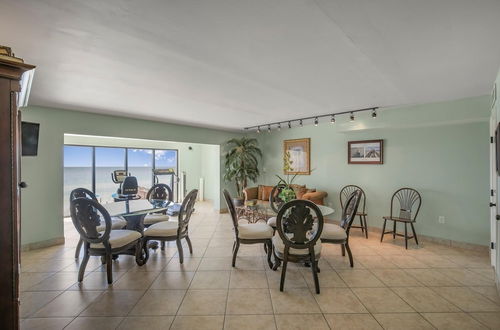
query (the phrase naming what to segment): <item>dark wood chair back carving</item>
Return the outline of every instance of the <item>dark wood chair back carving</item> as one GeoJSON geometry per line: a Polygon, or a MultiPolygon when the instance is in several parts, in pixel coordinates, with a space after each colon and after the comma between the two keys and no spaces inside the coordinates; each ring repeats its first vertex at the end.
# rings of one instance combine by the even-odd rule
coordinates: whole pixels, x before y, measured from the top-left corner
{"type": "Polygon", "coordinates": [[[323,215],[317,206],[313,202],[306,200],[294,200],[284,204],[280,209],[277,216],[277,230],[285,246],[285,252],[288,248],[303,249],[314,249],[314,246],[319,238],[323,229],[324,221],[323,215]]]}
{"type": "Polygon", "coordinates": [[[280,208],[286,203],[279,197],[280,192],[287,186],[283,184],[279,184],[275,186],[274,186],[271,192],[269,199],[270,206],[274,212],[278,213],[280,208]]]}
{"type": "Polygon", "coordinates": [[[191,216],[194,211],[194,207],[196,202],[198,191],[197,189],[193,189],[188,193],[184,199],[179,212],[178,217],[178,236],[182,236],[188,233],[188,227],[191,216]]]}
{"type": "Polygon", "coordinates": [[[233,202],[229,192],[225,189],[223,191],[224,198],[230,214],[233,223],[235,235],[236,235],[236,240],[238,237],[238,233],[239,235],[238,228],[238,222],[236,210],[233,202]]]}
{"type": "Polygon", "coordinates": [[[70,211],[73,224],[81,236],[81,239],[89,243],[102,243],[106,246],[112,226],[111,218],[108,212],[104,208],[103,206],[96,201],[84,197],[80,197],[71,201],[70,206],[70,211]],[[105,228],[104,232],[98,233],[97,228],[103,220],[105,224],[105,228]]]}
{"type": "Polygon", "coordinates": [[[362,199],[363,193],[361,189],[358,189],[353,191],[347,199],[342,211],[342,217],[341,215],[340,225],[346,232],[348,234],[351,226],[356,216],[358,208],[362,199]]]}
{"type": "Polygon", "coordinates": [[[413,222],[416,221],[417,216],[422,203],[421,196],[418,191],[412,188],[401,188],[394,193],[391,199],[391,218],[399,218],[408,220],[413,222]]]}
{"type": "Polygon", "coordinates": [[[91,199],[97,202],[98,201],[95,194],[91,191],[85,188],[77,188],[73,190],[72,190],[70,194],[70,202],[73,200],[77,198],[84,198],[91,199]]]}
{"type": "Polygon", "coordinates": [[[161,184],[156,184],[151,187],[148,192],[146,196],[146,197],[153,205],[155,201],[168,201],[167,205],[169,205],[173,200],[173,195],[172,190],[168,185],[159,183],[161,184]]]}
{"type": "Polygon", "coordinates": [[[343,209],[346,202],[354,191],[358,190],[361,191],[361,196],[359,205],[358,210],[360,212],[365,213],[366,209],[366,197],[365,193],[363,189],[356,185],[347,185],[342,188],[340,192],[340,200],[341,208],[343,209]]]}

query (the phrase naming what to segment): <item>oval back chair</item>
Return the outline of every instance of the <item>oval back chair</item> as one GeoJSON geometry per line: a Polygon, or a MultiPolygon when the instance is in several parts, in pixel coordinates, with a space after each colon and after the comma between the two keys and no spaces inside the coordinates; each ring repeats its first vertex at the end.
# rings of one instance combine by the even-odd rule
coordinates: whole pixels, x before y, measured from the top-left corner
{"type": "Polygon", "coordinates": [[[101,256],[107,264],[107,273],[108,283],[112,284],[112,256],[131,249],[135,247],[136,251],[136,258],[138,258],[137,253],[140,253],[141,233],[131,230],[112,230],[112,224],[111,217],[105,208],[100,204],[97,201],[83,197],[79,197],[72,200],[70,204],[70,210],[72,221],[81,238],[84,243],[84,257],[80,265],[78,279],[79,283],[83,280],[85,269],[90,256],[101,256]]]}
{"type": "MultiPolygon", "coordinates": [[[[85,198],[90,199],[96,202],[98,202],[95,194],[91,191],[85,188],[77,188],[72,190],[70,194],[70,204],[74,200],[78,198],[85,198]]],[[[120,229],[124,228],[127,224],[126,220],[121,217],[111,217],[112,229],[120,229]]],[[[80,238],[75,250],[75,259],[78,259],[80,254],[81,248],[83,244],[83,240],[80,238]]],[[[102,223],[99,229],[100,230],[104,229],[102,223]]]]}
{"type": "Polygon", "coordinates": [[[183,261],[183,249],[181,240],[185,239],[188,245],[189,250],[192,255],[193,251],[192,246],[189,236],[189,221],[195,209],[194,208],[198,193],[198,189],[194,189],[188,193],[184,199],[178,215],[178,221],[162,221],[149,226],[147,230],[144,233],[143,246],[145,251],[144,255],[146,262],[149,257],[148,241],[153,240],[160,241],[163,247],[165,241],[175,241],[178,249],[179,261],[182,265],[183,261]]]}
{"type": "Polygon", "coordinates": [[[280,290],[283,291],[287,266],[287,262],[303,262],[310,263],[317,293],[320,294],[318,275],[318,262],[321,250],[321,242],[319,241],[324,225],[324,218],[319,208],[313,202],[306,200],[294,200],[284,204],[280,209],[277,216],[277,222],[276,227],[278,234],[273,237],[273,247],[276,259],[283,260],[280,286],[280,290]]]}
{"type": "Polygon", "coordinates": [[[340,200],[341,208],[343,209],[346,202],[353,192],[357,190],[361,191],[361,197],[359,207],[356,215],[359,216],[360,224],[359,226],[352,225],[351,228],[360,228],[367,239],[368,237],[368,230],[366,216],[367,218],[366,207],[366,195],[363,189],[356,185],[346,185],[341,189],[340,194],[340,200]]]}
{"type": "MultiPolygon", "coordinates": [[[[159,183],[152,186],[147,193],[146,197],[152,205],[156,205],[161,204],[162,208],[164,206],[164,202],[167,201],[166,206],[170,205],[173,201],[173,196],[172,189],[168,185],[159,183]]],[[[169,220],[169,216],[166,214],[167,210],[159,212],[151,213],[145,216],[144,221],[144,226],[148,227],[156,223],[169,220]]],[[[164,242],[162,245],[162,249],[164,249],[164,242]]]]}
{"type": "Polygon", "coordinates": [[[76,188],[70,192],[70,197],[69,195],[70,202],[75,199],[78,198],[84,198],[91,199],[97,202],[98,201],[95,194],[91,191],[85,188],[76,188]]]}
{"type": "Polygon", "coordinates": [[[412,188],[401,188],[396,191],[391,198],[390,215],[383,217],[384,221],[381,239],[381,243],[385,234],[393,234],[393,240],[397,236],[405,237],[405,248],[408,249],[408,239],[414,238],[417,245],[418,245],[418,238],[414,227],[422,202],[421,194],[416,190],[412,188]],[[398,222],[405,223],[405,235],[397,233],[396,226],[398,222]],[[393,221],[393,230],[385,233],[385,229],[387,220],[393,221]],[[407,224],[410,224],[414,236],[408,236],[407,224]]]}
{"type": "Polygon", "coordinates": [[[172,190],[168,185],[160,183],[157,183],[150,188],[147,193],[146,198],[147,199],[153,204],[155,200],[164,201],[168,201],[167,205],[171,203],[173,200],[173,195],[172,190]]]}
{"type": "Polygon", "coordinates": [[[238,217],[233,201],[228,191],[224,188],[223,195],[230,214],[233,225],[235,235],[235,239],[233,245],[233,250],[232,267],[235,267],[237,254],[239,249],[240,244],[264,244],[264,248],[267,255],[267,259],[269,267],[274,268],[271,260],[272,252],[272,244],[271,240],[275,231],[271,227],[264,223],[257,223],[239,224],[238,217]]]}

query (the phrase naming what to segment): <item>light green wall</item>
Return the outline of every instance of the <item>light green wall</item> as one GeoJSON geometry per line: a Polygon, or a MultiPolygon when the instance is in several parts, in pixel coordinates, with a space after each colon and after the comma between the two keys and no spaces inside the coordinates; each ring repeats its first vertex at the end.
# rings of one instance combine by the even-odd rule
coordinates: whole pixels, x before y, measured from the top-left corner
{"type": "MultiPolygon", "coordinates": [[[[40,135],[38,157],[22,157],[22,180],[27,182],[29,187],[22,192],[22,206],[21,239],[23,245],[31,243],[39,242],[63,237],[63,149],[65,133],[88,135],[121,137],[165,141],[174,141],[192,143],[202,143],[220,145],[230,138],[240,135],[231,132],[126,118],[93,114],[73,111],[51,109],[39,107],[30,107],[22,109],[22,116],[23,120],[40,123],[40,135]]],[[[226,186],[224,182],[220,182],[221,190],[226,186]]]]}
{"type": "MultiPolygon", "coordinates": [[[[220,167],[221,169],[220,163],[222,160],[220,152],[220,146],[212,145],[204,145],[201,152],[201,175],[204,179],[204,198],[213,202],[214,205],[218,205],[221,203],[220,194],[220,187],[219,183],[221,178],[223,178],[223,172],[221,175],[220,167]],[[213,161],[214,158],[218,161],[213,161]]],[[[226,208],[225,203],[223,208],[226,208]]]]}
{"type": "Polygon", "coordinates": [[[284,139],[311,137],[311,166],[314,170],[310,176],[298,176],[296,182],[328,192],[327,202],[340,214],[339,191],[346,184],[357,184],[365,190],[367,197],[368,225],[382,227],[382,216],[388,215],[390,199],[394,191],[401,187],[413,187],[422,194],[423,204],[416,225],[417,233],[447,239],[484,245],[489,245],[489,143],[489,110],[491,105],[489,96],[454,101],[390,109],[379,111],[377,119],[372,119],[369,113],[358,114],[355,123],[347,122],[349,116],[338,116],[336,124],[322,123],[317,127],[310,125],[295,128],[257,134],[265,156],[262,166],[264,174],[260,181],[270,184],[276,184],[275,174],[282,173],[282,145],[284,139]],[[384,165],[347,165],[347,141],[384,138],[384,165]],[[439,215],[446,216],[446,224],[438,224],[439,215]]]}

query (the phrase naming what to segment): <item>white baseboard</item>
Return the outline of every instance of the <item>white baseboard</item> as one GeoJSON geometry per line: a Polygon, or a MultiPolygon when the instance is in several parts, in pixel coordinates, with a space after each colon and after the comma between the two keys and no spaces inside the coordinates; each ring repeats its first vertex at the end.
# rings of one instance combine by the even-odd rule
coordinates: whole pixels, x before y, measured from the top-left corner
{"type": "Polygon", "coordinates": [[[65,238],[63,237],[57,237],[59,238],[55,238],[43,241],[25,244],[21,245],[21,251],[28,251],[47,247],[64,244],[65,242],[65,238]]]}

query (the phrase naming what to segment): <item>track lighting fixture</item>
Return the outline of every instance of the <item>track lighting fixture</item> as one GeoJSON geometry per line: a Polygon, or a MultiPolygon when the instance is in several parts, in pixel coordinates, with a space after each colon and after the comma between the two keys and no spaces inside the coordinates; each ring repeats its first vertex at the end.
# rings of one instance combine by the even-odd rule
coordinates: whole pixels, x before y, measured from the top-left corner
{"type": "Polygon", "coordinates": [[[292,122],[298,122],[298,127],[303,127],[303,121],[313,120],[314,125],[317,126],[319,125],[319,119],[325,117],[330,117],[331,124],[334,124],[336,121],[336,116],[348,114],[351,122],[355,121],[355,113],[360,112],[371,111],[371,118],[377,118],[377,111],[378,107],[373,107],[369,108],[366,108],[341,112],[330,114],[319,115],[308,117],[298,118],[285,121],[268,123],[255,126],[246,127],[245,130],[257,128],[257,133],[261,132],[260,128],[261,126],[265,127],[267,125],[267,129],[270,134],[273,125],[276,125],[277,131],[281,130],[281,124],[287,124],[288,128],[292,128],[292,122]]]}

